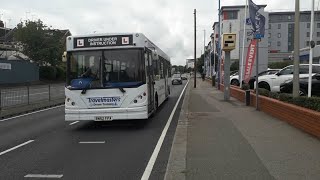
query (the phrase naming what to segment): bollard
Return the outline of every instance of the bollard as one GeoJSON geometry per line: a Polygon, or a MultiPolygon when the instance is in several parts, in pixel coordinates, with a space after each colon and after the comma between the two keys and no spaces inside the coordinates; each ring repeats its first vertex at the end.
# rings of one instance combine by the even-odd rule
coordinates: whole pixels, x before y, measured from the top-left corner
{"type": "Polygon", "coordinates": [[[215,75],[213,75],[212,78],[212,86],[215,87],[215,75]]]}
{"type": "Polygon", "coordinates": [[[246,106],[250,106],[250,90],[246,90],[245,93],[245,100],[246,106]]]}

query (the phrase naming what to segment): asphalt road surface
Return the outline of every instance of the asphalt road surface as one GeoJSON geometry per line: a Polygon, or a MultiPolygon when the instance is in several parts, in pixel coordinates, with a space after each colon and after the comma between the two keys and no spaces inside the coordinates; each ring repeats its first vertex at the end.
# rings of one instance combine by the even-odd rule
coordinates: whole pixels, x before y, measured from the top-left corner
{"type": "MultiPolygon", "coordinates": [[[[64,179],[120,179],[129,180],[141,179],[146,169],[148,163],[172,111],[187,81],[184,81],[183,85],[176,85],[172,87],[171,94],[168,100],[162,104],[157,113],[154,117],[146,121],[137,121],[89,122],[64,122],[64,106],[57,107],[44,111],[11,119],[0,120],[0,179],[45,179],[49,178],[64,179]]],[[[183,98],[182,97],[175,112],[161,148],[151,172],[150,179],[163,179],[174,135],[183,98]]]]}

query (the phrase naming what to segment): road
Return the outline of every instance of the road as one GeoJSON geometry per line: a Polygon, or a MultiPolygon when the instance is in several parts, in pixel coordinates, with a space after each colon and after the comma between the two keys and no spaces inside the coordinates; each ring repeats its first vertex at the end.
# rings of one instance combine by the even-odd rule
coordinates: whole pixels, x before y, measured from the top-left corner
{"type": "MultiPolygon", "coordinates": [[[[64,121],[64,106],[16,118],[4,120],[0,121],[0,179],[33,179],[37,177],[68,179],[141,179],[161,134],[178,99],[186,82],[184,84],[173,86],[170,97],[158,110],[157,114],[152,118],[146,121],[133,121],[93,122],[78,122],[69,123],[64,121]]],[[[175,112],[161,148],[151,172],[150,179],[163,179],[174,135],[183,98],[182,97],[175,112]]]]}

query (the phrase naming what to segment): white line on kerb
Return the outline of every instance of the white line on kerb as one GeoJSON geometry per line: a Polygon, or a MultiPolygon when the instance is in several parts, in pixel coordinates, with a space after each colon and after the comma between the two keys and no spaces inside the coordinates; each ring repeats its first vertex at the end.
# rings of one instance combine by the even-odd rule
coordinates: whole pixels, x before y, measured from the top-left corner
{"type": "Polygon", "coordinates": [[[0,120],[0,122],[6,121],[17,118],[22,117],[33,114],[49,110],[61,107],[65,106],[64,105],[60,105],[60,106],[51,107],[51,108],[44,109],[37,111],[21,115],[12,117],[5,119],[0,120]]]}
{"type": "Polygon", "coordinates": [[[69,124],[70,126],[75,124],[79,122],[80,121],[76,121],[74,122],[73,122],[69,124]]]}
{"type": "Polygon", "coordinates": [[[26,145],[34,141],[35,140],[30,140],[21,144],[11,148],[0,153],[0,156],[14,150],[18,148],[26,145]]]}
{"type": "Polygon", "coordinates": [[[23,177],[28,178],[62,178],[63,176],[64,175],[60,175],[48,174],[29,174],[23,177]]]}
{"type": "Polygon", "coordinates": [[[167,132],[172,120],[178,105],[187,86],[189,82],[189,80],[188,80],[177,101],[164,128],[160,137],[155,148],[147,165],[144,172],[142,178],[141,176],[141,180],[148,180],[152,171],[154,165],[156,161],[158,155],[160,151],[160,149],[162,145],[167,132]]]}
{"type": "Polygon", "coordinates": [[[81,141],[83,142],[79,142],[79,144],[103,144],[106,142],[104,141],[81,141]]]}

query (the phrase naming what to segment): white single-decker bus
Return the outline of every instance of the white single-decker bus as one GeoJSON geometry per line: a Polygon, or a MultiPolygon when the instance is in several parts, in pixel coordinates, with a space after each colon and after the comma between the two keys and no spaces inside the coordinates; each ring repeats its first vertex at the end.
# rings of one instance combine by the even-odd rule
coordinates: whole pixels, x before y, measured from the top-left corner
{"type": "Polygon", "coordinates": [[[63,58],[67,65],[67,72],[65,92],[65,121],[71,121],[87,120],[96,121],[105,121],[135,119],[148,119],[169,96],[171,87],[171,69],[170,58],[144,35],[140,33],[131,33],[127,34],[96,34],[81,36],[71,36],[67,37],[66,46],[67,50],[63,58]]]}

